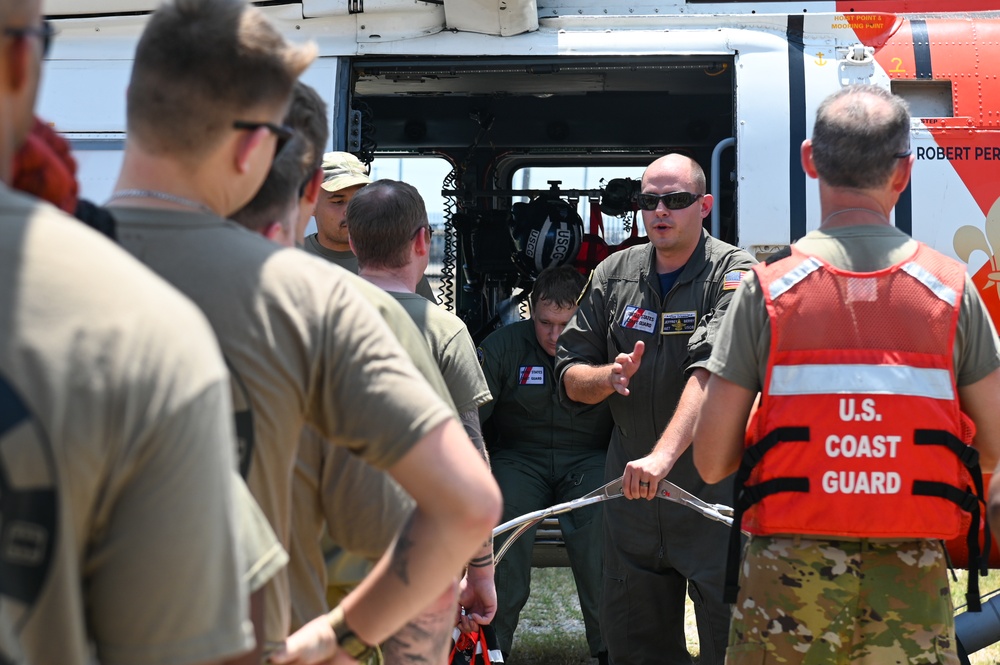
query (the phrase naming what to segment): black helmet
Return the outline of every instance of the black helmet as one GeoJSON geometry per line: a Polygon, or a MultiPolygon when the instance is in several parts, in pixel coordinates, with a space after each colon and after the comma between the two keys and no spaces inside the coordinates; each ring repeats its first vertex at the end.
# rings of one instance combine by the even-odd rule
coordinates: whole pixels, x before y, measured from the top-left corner
{"type": "Polygon", "coordinates": [[[521,271],[533,279],[545,268],[565,265],[576,259],[581,246],[584,224],[575,209],[564,200],[542,196],[527,203],[514,203],[511,209],[511,230],[515,245],[514,262],[521,271]]]}

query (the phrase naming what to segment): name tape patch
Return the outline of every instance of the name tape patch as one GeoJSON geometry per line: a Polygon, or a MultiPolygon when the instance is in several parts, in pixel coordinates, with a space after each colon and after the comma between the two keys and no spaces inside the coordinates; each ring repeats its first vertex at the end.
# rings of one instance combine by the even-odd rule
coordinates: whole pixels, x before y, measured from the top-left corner
{"type": "Polygon", "coordinates": [[[634,329],[649,333],[654,333],[656,324],[656,312],[631,305],[625,307],[620,324],[623,328],[630,329],[634,329]]]}
{"type": "Polygon", "coordinates": [[[682,311],[680,312],[666,312],[662,314],[660,331],[662,335],[690,334],[694,332],[697,321],[697,311],[682,311]]]}
{"type": "Polygon", "coordinates": [[[544,366],[522,366],[519,368],[518,379],[519,385],[544,385],[545,381],[544,366]]]}

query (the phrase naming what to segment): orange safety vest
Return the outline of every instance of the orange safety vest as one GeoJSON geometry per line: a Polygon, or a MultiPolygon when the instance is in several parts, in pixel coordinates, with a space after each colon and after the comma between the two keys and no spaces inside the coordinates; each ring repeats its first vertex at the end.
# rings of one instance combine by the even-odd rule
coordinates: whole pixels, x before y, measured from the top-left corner
{"type": "Polygon", "coordinates": [[[920,244],[911,259],[872,274],[843,271],[792,247],[791,256],[755,267],[770,320],[771,346],[760,406],[748,427],[743,462],[736,478],[736,509],[744,530],[755,535],[794,534],[833,538],[950,539],[971,525],[967,513],[973,513],[975,528],[969,530],[978,556],[979,497],[970,490],[975,481],[982,496],[977,452],[971,446],[975,425],[960,411],[954,374],[953,349],[965,279],[965,266],[920,244]]]}

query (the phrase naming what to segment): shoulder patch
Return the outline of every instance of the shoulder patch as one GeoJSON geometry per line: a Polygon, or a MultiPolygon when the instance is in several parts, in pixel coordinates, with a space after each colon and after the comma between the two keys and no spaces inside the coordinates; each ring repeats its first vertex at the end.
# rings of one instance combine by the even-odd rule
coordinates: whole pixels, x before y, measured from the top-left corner
{"type": "Polygon", "coordinates": [[[728,291],[735,290],[739,285],[745,275],[749,271],[745,270],[734,270],[725,273],[724,277],[722,291],[728,291]]]}

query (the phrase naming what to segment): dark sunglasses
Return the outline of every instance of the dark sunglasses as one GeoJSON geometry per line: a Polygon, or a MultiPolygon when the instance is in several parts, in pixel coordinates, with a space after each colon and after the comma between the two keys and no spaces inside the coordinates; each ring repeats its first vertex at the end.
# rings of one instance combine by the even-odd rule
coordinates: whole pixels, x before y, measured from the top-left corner
{"type": "Polygon", "coordinates": [[[36,36],[41,40],[42,46],[42,57],[47,56],[54,36],[57,32],[48,21],[43,21],[40,26],[15,27],[7,27],[2,31],[7,35],[22,38],[29,36],[36,36]]]}
{"type": "Polygon", "coordinates": [[[672,192],[674,193],[660,194],[642,193],[638,194],[636,199],[639,206],[642,210],[652,211],[656,210],[660,201],[662,201],[665,207],[670,210],[678,210],[688,208],[704,195],[685,192],[672,192]]]}
{"type": "Polygon", "coordinates": [[[280,153],[288,142],[294,135],[294,130],[288,126],[275,124],[268,122],[260,122],[240,121],[238,120],[233,123],[233,129],[255,131],[263,127],[267,129],[276,136],[275,157],[280,153]]]}

